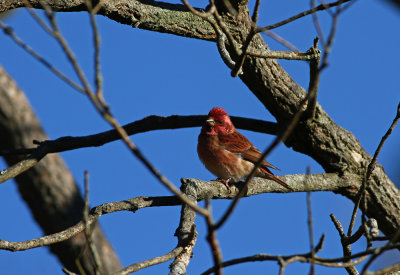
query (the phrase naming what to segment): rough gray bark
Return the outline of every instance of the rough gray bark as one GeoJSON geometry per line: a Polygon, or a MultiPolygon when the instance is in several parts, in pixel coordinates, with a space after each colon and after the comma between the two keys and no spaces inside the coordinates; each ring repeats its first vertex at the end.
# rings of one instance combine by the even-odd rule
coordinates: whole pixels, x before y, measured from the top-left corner
{"type": "MultiPolygon", "coordinates": [[[[34,217],[46,235],[60,231],[77,223],[83,218],[83,212],[84,202],[75,183],[74,179],[64,162],[58,154],[51,154],[42,159],[37,165],[15,178],[20,194],[28,205],[34,217]]],[[[0,149],[31,147],[34,139],[44,140],[48,139],[43,130],[36,116],[30,106],[24,94],[7,74],[0,65],[0,149]]],[[[66,268],[74,272],[78,272],[75,262],[85,245],[86,239],[83,232],[75,237],[61,243],[50,246],[51,251],[55,254],[66,268]]],[[[103,275],[121,269],[121,265],[117,256],[101,231],[100,226],[96,225],[93,232],[93,241],[98,250],[102,264],[103,275]]],[[[88,248],[79,260],[87,274],[93,274],[93,260],[88,248]]],[[[10,165],[22,160],[25,156],[9,155],[3,158],[10,165]]]]}
{"type": "MultiPolygon", "coordinates": [[[[325,173],[323,174],[312,174],[308,175],[300,174],[281,176],[278,177],[285,181],[297,192],[330,191],[338,193],[343,189],[353,186],[359,186],[360,180],[358,176],[354,175],[349,175],[341,177],[334,173],[325,173]]],[[[182,205],[182,201],[177,196],[161,196],[159,197],[136,197],[126,200],[101,204],[93,208],[90,213],[87,221],[89,225],[94,224],[103,215],[121,211],[128,211],[136,213],[138,210],[150,207],[171,206],[182,205]]],[[[207,182],[196,179],[181,179],[182,183],[181,190],[186,196],[194,201],[203,201],[209,199],[235,199],[244,183],[233,183],[228,190],[224,184],[216,181],[207,182]]],[[[82,221],[75,225],[57,233],[26,241],[20,242],[12,242],[4,240],[0,240],[0,249],[12,251],[22,251],[42,246],[50,245],[77,235],[85,229],[85,223],[82,221]]],[[[185,247],[193,238],[196,212],[186,204],[182,206],[180,223],[175,233],[178,238],[178,247],[185,247]]],[[[250,181],[244,197],[248,197],[268,193],[286,193],[287,189],[270,180],[259,178],[254,178],[250,181]]]]}
{"type": "MultiPolygon", "coordinates": [[[[316,118],[312,121],[302,120],[285,144],[289,147],[310,156],[320,163],[327,172],[334,172],[344,176],[349,173],[356,174],[362,177],[371,158],[362,147],[354,135],[337,125],[326,113],[318,103],[316,109],[316,118]]],[[[183,6],[150,1],[134,1],[121,0],[117,1],[106,1],[100,12],[111,19],[126,24],[151,31],[164,32],[182,36],[214,41],[216,37],[211,27],[204,21],[187,12],[183,6]]],[[[277,61],[251,57],[247,57],[243,67],[243,73],[240,77],[253,93],[276,118],[282,128],[297,110],[299,103],[306,93],[282,68],[277,61]]],[[[400,226],[400,193],[384,172],[383,168],[378,164],[372,174],[366,190],[367,208],[362,210],[369,216],[376,219],[382,232],[389,238],[393,236],[400,226]]],[[[247,1],[232,1],[232,5],[239,10],[238,16],[234,17],[226,13],[219,7],[223,20],[239,45],[243,44],[249,31],[251,19],[247,7],[247,1]]],[[[75,1],[48,1],[49,5],[60,11],[81,11],[86,9],[83,0],[75,1]]],[[[0,12],[23,6],[22,1],[7,0],[0,3],[0,12]]],[[[354,200],[358,185],[341,189],[340,193],[350,199],[354,200]]],[[[261,36],[256,35],[251,44],[252,49],[266,49],[267,47],[261,36]]],[[[37,0],[31,0],[32,6],[40,8],[37,0]]],[[[233,60],[237,58],[231,48],[227,45],[233,60]]]]}
{"type": "MultiPolygon", "coordinates": [[[[300,122],[285,144],[297,151],[309,155],[320,164],[328,172],[333,172],[343,175],[350,173],[363,176],[372,157],[366,152],[353,134],[337,125],[317,103],[315,119],[311,121],[305,120],[300,122]]],[[[242,80],[272,114],[283,127],[291,118],[298,108],[300,101],[305,97],[306,91],[291,78],[275,60],[248,57],[244,63],[242,80]]],[[[397,231],[400,225],[400,192],[384,172],[382,166],[378,164],[374,170],[368,182],[366,198],[367,202],[367,209],[362,209],[368,216],[378,220],[379,228],[390,239],[397,231]]],[[[239,44],[243,43],[250,27],[251,20],[247,7],[240,5],[238,20],[227,14],[224,15],[225,22],[228,26],[239,44]]],[[[251,46],[257,49],[264,49],[269,48],[258,34],[254,39],[251,46]]],[[[341,194],[354,201],[355,197],[356,187],[351,187],[342,190],[341,194]]],[[[235,55],[232,50],[231,55],[235,55]]]]}
{"type": "MultiPolygon", "coordinates": [[[[102,7],[98,13],[107,17],[114,21],[129,25],[136,28],[165,33],[169,33],[181,36],[206,40],[215,40],[216,36],[210,24],[203,20],[192,14],[181,4],[173,4],[148,0],[137,1],[123,0],[113,0],[109,1],[104,1],[102,7]]],[[[48,2],[52,9],[56,11],[68,12],[79,11],[87,11],[85,0],[62,1],[57,0],[48,2]]],[[[24,7],[24,1],[11,0],[0,1],[0,12],[11,10],[17,8],[24,7]]],[[[28,1],[35,8],[42,8],[39,0],[28,1]]]]}

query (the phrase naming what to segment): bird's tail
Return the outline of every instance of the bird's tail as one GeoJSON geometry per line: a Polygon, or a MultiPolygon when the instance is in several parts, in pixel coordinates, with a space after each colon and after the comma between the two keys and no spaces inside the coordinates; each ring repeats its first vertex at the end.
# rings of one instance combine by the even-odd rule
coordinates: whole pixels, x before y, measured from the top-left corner
{"type": "Polygon", "coordinates": [[[294,191],[294,189],[292,188],[286,183],[274,175],[268,168],[262,167],[261,166],[261,170],[265,173],[264,177],[268,179],[270,179],[278,183],[284,187],[291,191],[294,191]]]}

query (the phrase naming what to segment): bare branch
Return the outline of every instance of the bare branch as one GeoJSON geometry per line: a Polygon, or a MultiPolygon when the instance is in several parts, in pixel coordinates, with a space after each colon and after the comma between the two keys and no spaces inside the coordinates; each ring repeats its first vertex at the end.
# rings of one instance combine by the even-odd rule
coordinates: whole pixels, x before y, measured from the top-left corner
{"type": "MultiPolygon", "coordinates": [[[[291,185],[296,192],[321,191],[326,191],[341,192],[343,189],[356,187],[360,185],[360,180],[357,176],[351,175],[347,175],[343,177],[339,177],[335,174],[310,174],[309,176],[298,174],[300,175],[292,175],[280,176],[279,178],[291,185]],[[307,176],[307,183],[304,181],[307,176]]],[[[148,207],[169,206],[181,205],[182,201],[178,198],[174,196],[164,196],[162,197],[138,197],[127,200],[110,203],[106,203],[93,208],[88,216],[87,223],[90,226],[98,220],[102,215],[120,211],[130,211],[135,212],[140,209],[148,207]]],[[[182,189],[190,188],[198,201],[209,199],[232,199],[236,197],[239,191],[243,187],[243,183],[236,183],[231,186],[230,192],[226,189],[225,185],[217,181],[207,182],[195,179],[187,179],[182,181],[182,189]]],[[[0,239],[0,249],[15,251],[21,251],[42,246],[46,246],[66,240],[74,236],[86,229],[86,224],[82,221],[75,225],[58,233],[48,235],[43,237],[22,242],[11,242],[0,239]]],[[[281,193],[288,191],[279,185],[275,184],[270,180],[255,177],[251,180],[248,185],[244,196],[247,197],[264,193],[281,193]]]]}
{"type": "Polygon", "coordinates": [[[367,187],[367,183],[375,167],[378,156],[385,142],[392,132],[394,128],[397,124],[399,119],[400,119],[400,101],[397,107],[396,115],[389,128],[382,138],[376,150],[375,151],[374,155],[368,166],[363,183],[359,191],[358,190],[357,198],[352,214],[351,219],[348,230],[348,236],[351,235],[354,225],[358,209],[360,205],[362,199],[365,195],[365,191],[367,187]]]}
{"type": "MultiPolygon", "coordinates": [[[[351,257],[352,255],[351,248],[351,244],[347,239],[342,226],[341,224],[332,213],[330,216],[339,234],[342,246],[343,254],[344,257],[351,257]]],[[[345,267],[349,275],[357,275],[359,274],[357,270],[354,265],[350,266],[345,267]]],[[[352,263],[351,259],[350,261],[349,259],[349,263],[352,263]]],[[[362,258],[364,260],[365,258],[366,257],[362,258]]]]}
{"type": "MultiPolygon", "coordinates": [[[[177,275],[186,274],[186,270],[190,260],[192,251],[194,247],[196,240],[197,235],[195,223],[196,216],[196,212],[186,204],[182,205],[179,225],[174,235],[178,238],[178,245],[176,246],[181,246],[185,247],[184,251],[179,255],[174,260],[170,267],[170,275],[177,275]]],[[[196,203],[198,199],[198,193],[195,185],[189,183],[185,180],[181,179],[182,184],[181,189],[185,195],[196,203]]]]}
{"type": "Polygon", "coordinates": [[[310,94],[310,98],[305,113],[306,117],[311,121],[315,119],[316,106],[317,102],[317,98],[319,86],[320,73],[321,73],[319,67],[321,56],[320,52],[318,48],[318,43],[319,39],[318,37],[314,39],[314,44],[312,48],[308,51],[315,53],[315,58],[311,60],[309,65],[310,67],[310,78],[308,92],[310,94]]]}
{"type": "Polygon", "coordinates": [[[40,3],[45,11],[45,13],[50,22],[52,29],[51,36],[58,42],[73,68],[79,79],[84,90],[84,93],[88,94],[90,90],[90,86],[83,71],[76,58],[72,50],[69,46],[66,40],[63,36],[59,28],[57,23],[55,14],[49,6],[48,7],[46,2],[40,1],[40,3]]]}
{"type": "Polygon", "coordinates": [[[366,272],[366,275],[396,275],[396,274],[400,269],[400,263],[396,263],[396,264],[386,267],[376,271],[370,272],[366,272]]]}
{"type": "Polygon", "coordinates": [[[343,1],[338,1],[340,2],[338,6],[337,5],[336,10],[332,15],[332,21],[329,36],[328,34],[328,39],[327,41],[321,40],[323,41],[324,53],[322,60],[322,63],[319,69],[320,72],[328,66],[328,58],[336,33],[339,16],[342,12],[343,11],[342,6],[343,1]]]}
{"type": "Polygon", "coordinates": [[[276,41],[281,44],[285,47],[294,52],[299,52],[299,50],[291,43],[285,39],[281,36],[271,31],[267,30],[266,30],[262,32],[264,33],[276,41]]]}
{"type": "MultiPolygon", "coordinates": [[[[326,45],[326,42],[325,37],[323,32],[319,21],[318,16],[316,13],[312,13],[312,17],[313,23],[317,32],[318,36],[320,39],[323,46],[324,49],[326,45]]],[[[312,10],[315,6],[315,0],[312,0],[310,1],[311,5],[312,10]]],[[[339,1],[340,3],[340,0],[339,1]]]]}
{"type": "MultiPolygon", "coordinates": [[[[117,22],[141,29],[158,32],[175,34],[180,36],[212,41],[216,41],[216,35],[211,25],[206,21],[194,15],[182,4],[172,4],[164,2],[147,1],[137,1],[121,0],[116,2],[112,1],[100,1],[103,5],[95,7],[95,13],[103,15],[117,22]]],[[[66,1],[58,1],[52,0],[45,2],[52,10],[66,12],[87,11],[86,0],[66,1]]],[[[16,8],[25,7],[24,1],[14,1],[9,0],[5,1],[0,1],[0,12],[11,10],[16,8]]],[[[41,0],[29,0],[30,5],[35,8],[42,9],[41,0]]]]}
{"type": "Polygon", "coordinates": [[[260,0],[256,0],[252,18],[252,24],[250,30],[244,43],[241,48],[242,53],[241,54],[238,59],[238,60],[235,65],[231,72],[231,76],[234,77],[238,76],[242,71],[242,67],[244,63],[247,54],[248,48],[254,36],[257,32],[257,26],[259,14],[258,13],[259,8],[260,4],[260,0]]]}
{"type": "Polygon", "coordinates": [[[268,30],[274,29],[294,21],[305,16],[315,13],[315,12],[325,10],[335,6],[340,5],[343,3],[351,1],[352,0],[340,0],[335,2],[324,4],[322,4],[318,6],[305,11],[298,14],[289,18],[279,22],[265,27],[258,28],[258,32],[262,32],[268,30]]]}
{"type": "MultiPolygon", "coordinates": [[[[100,60],[100,36],[95,17],[96,13],[96,12],[92,6],[92,5],[91,1],[87,0],[86,0],[86,4],[88,8],[90,16],[90,21],[93,33],[94,55],[94,63],[95,81],[94,81],[96,88],[95,86],[96,94],[97,98],[101,101],[104,101],[103,96],[103,85],[101,69],[100,60]]],[[[100,2],[96,5],[97,6],[99,10],[102,5],[102,1],[98,1],[100,2]]]]}
{"type": "MultiPolygon", "coordinates": [[[[45,235],[57,232],[76,224],[82,217],[84,203],[73,176],[59,155],[53,154],[46,157],[33,167],[15,178],[16,186],[22,198],[29,207],[33,217],[42,229],[45,235]]],[[[16,84],[0,66],[0,107],[2,115],[0,117],[0,143],[2,148],[14,148],[31,146],[33,139],[48,139],[23,92],[18,88],[16,84]]],[[[51,247],[50,250],[66,268],[74,272],[78,272],[75,262],[76,258],[84,245],[82,234],[51,247]]],[[[113,249],[105,238],[98,224],[94,229],[92,239],[98,249],[103,266],[102,272],[107,273],[120,269],[121,265],[113,249]]],[[[93,259],[87,251],[79,261],[84,267],[86,273],[91,273],[93,269],[93,259]]],[[[8,155],[3,158],[10,166],[22,160],[20,155],[8,155]]]]}
{"type": "Polygon", "coordinates": [[[197,238],[198,233],[197,233],[194,224],[192,227],[192,232],[193,236],[188,244],[186,239],[185,241],[185,245],[184,245],[182,253],[178,255],[170,266],[170,271],[169,275],[177,275],[186,274],[186,270],[188,265],[189,265],[190,258],[192,257],[192,252],[194,248],[197,238]]]}
{"type": "MultiPolygon", "coordinates": [[[[121,127],[119,123],[112,115],[109,108],[101,96],[101,92],[97,91],[97,97],[93,92],[82,69],[77,60],[72,50],[68,45],[67,42],[61,33],[56,20],[55,15],[47,3],[41,2],[39,3],[44,10],[50,22],[52,29],[51,35],[53,36],[61,47],[64,53],[73,67],[84,88],[84,92],[90,100],[98,113],[114,128],[125,144],[129,149],[159,181],[163,185],[174,194],[180,198],[197,212],[203,215],[207,215],[207,211],[201,208],[196,205],[176,188],[167,178],[158,171],[129,138],[127,132],[121,127]]],[[[98,61],[96,59],[98,48],[95,52],[95,65],[98,61]]],[[[4,172],[2,176],[6,180],[8,174],[4,172]]],[[[96,74],[100,74],[100,72],[96,66],[96,74]]],[[[15,168],[11,170],[14,172],[15,168]]],[[[95,28],[94,32],[97,32],[95,28]]]]}
{"type": "MultiPolygon", "coordinates": [[[[188,128],[193,127],[200,127],[208,116],[202,115],[184,116],[174,115],[166,117],[153,115],[131,123],[121,126],[124,128],[128,135],[132,135],[156,130],[188,128]]],[[[78,149],[80,148],[101,146],[107,143],[121,139],[116,130],[110,130],[100,133],[86,136],[70,137],[72,136],[62,137],[55,140],[49,140],[37,143],[46,148],[46,153],[54,153],[78,149]]],[[[278,130],[278,125],[275,123],[261,120],[232,116],[231,118],[234,124],[239,128],[252,131],[270,134],[276,134],[278,130]]],[[[36,152],[39,148],[31,148],[29,149],[0,149],[0,155],[23,154],[31,154],[36,152]]]]}
{"type": "MultiPolygon", "coordinates": [[[[309,263],[311,262],[315,264],[324,266],[329,267],[333,267],[340,268],[353,266],[360,263],[362,260],[359,259],[355,261],[351,262],[345,262],[351,259],[356,258],[367,255],[373,253],[373,250],[353,255],[351,258],[331,258],[333,259],[316,257],[314,259],[310,258],[309,253],[305,254],[299,254],[287,256],[280,256],[265,254],[257,254],[252,256],[234,259],[222,263],[222,267],[226,267],[242,263],[258,261],[269,261],[284,262],[284,266],[297,261],[300,262],[309,263]]],[[[210,274],[215,271],[215,267],[212,267],[201,274],[204,275],[210,274]]],[[[392,250],[395,247],[391,247],[392,250]]]]}
{"type": "MultiPolygon", "coordinates": [[[[219,32],[217,36],[217,47],[221,57],[224,62],[227,66],[228,68],[232,69],[234,68],[236,63],[231,59],[230,55],[225,46],[226,38],[225,34],[221,32],[219,32]]],[[[241,71],[240,72],[241,74],[241,71]]]]}
{"type": "MultiPolygon", "coordinates": [[[[96,275],[101,275],[100,271],[102,267],[102,263],[101,263],[97,249],[94,244],[92,238],[93,229],[94,227],[89,225],[88,221],[89,211],[89,172],[86,170],[84,173],[84,175],[85,197],[84,195],[85,203],[83,217],[83,222],[85,225],[85,231],[84,229],[87,245],[92,255],[94,260],[94,271],[96,275]]],[[[81,253],[83,253],[86,248],[84,246],[81,253]]],[[[84,270],[80,271],[83,275],[84,271],[84,270]]],[[[79,258],[78,256],[78,260],[79,262],[79,258]]]]}
{"type": "MultiPolygon", "coordinates": [[[[315,258],[310,258],[310,253],[304,254],[298,254],[286,256],[280,256],[265,254],[257,254],[252,256],[234,259],[222,263],[222,267],[225,267],[233,265],[247,262],[260,261],[275,261],[279,263],[284,266],[297,261],[307,263],[312,262],[315,264],[324,266],[329,267],[344,268],[353,267],[358,264],[365,260],[366,256],[376,254],[381,252],[390,250],[400,248],[400,243],[398,243],[393,245],[371,249],[358,253],[352,255],[348,257],[334,258],[323,258],[315,256],[315,258]],[[357,259],[353,261],[353,259],[357,259]]],[[[215,266],[203,272],[202,275],[206,275],[211,273],[215,270],[215,266]]],[[[396,265],[391,268],[397,267],[396,265]]]]}
{"type": "Polygon", "coordinates": [[[169,253],[147,260],[131,265],[113,274],[116,275],[125,275],[143,269],[147,267],[165,262],[170,260],[177,256],[182,252],[184,248],[182,247],[176,247],[176,248],[169,252],[169,253]]]}
{"type": "Polygon", "coordinates": [[[35,58],[52,72],[61,79],[69,85],[75,89],[81,92],[83,92],[84,89],[69,78],[55,67],[49,62],[30,47],[22,41],[19,37],[14,34],[13,29],[7,26],[3,23],[0,20],[0,28],[3,29],[4,33],[8,35],[15,43],[35,58]]]}
{"type": "MultiPolygon", "coordinates": [[[[128,200],[111,203],[102,204],[93,208],[87,219],[87,225],[90,226],[94,224],[102,215],[120,211],[132,211],[134,212],[142,208],[149,207],[162,206],[179,205],[180,201],[175,197],[172,196],[168,197],[139,197],[128,200]]],[[[21,251],[38,247],[45,246],[66,240],[74,236],[86,229],[86,224],[82,221],[67,229],[57,233],[48,235],[43,237],[22,242],[9,242],[4,240],[0,240],[0,249],[3,249],[13,251],[21,251]]]]}
{"type": "MultiPolygon", "coordinates": [[[[307,225],[309,233],[309,239],[311,255],[311,258],[314,258],[315,253],[314,250],[314,241],[313,226],[312,207],[311,196],[311,192],[307,192],[306,200],[307,210],[307,225]]],[[[310,275],[314,275],[315,273],[315,268],[314,263],[311,263],[310,275]]],[[[308,175],[311,173],[311,169],[309,165],[307,168],[306,175],[308,175]]],[[[307,177],[306,176],[305,181],[307,181],[307,177]]]]}
{"type": "Polygon", "coordinates": [[[207,198],[206,201],[206,207],[208,211],[210,214],[209,215],[205,217],[207,226],[208,233],[207,234],[207,238],[206,238],[209,244],[214,262],[215,272],[216,275],[222,275],[222,265],[221,267],[222,259],[222,253],[216,234],[216,228],[211,213],[212,213],[211,208],[210,202],[207,198]]]}
{"type": "Polygon", "coordinates": [[[270,50],[266,51],[261,51],[249,50],[248,55],[251,56],[263,58],[280,59],[295,60],[310,61],[316,58],[316,54],[315,52],[311,52],[310,50],[306,52],[290,51],[274,51],[270,50]]]}

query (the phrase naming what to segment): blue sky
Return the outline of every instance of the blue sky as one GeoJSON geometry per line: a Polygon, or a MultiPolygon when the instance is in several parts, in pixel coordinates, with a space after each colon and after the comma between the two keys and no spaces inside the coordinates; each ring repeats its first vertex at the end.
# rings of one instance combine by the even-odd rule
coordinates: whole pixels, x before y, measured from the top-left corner
{"type": "MultiPolygon", "coordinates": [[[[214,106],[224,107],[229,114],[273,121],[275,120],[238,78],[231,78],[229,69],[223,64],[214,43],[139,30],[97,16],[102,40],[102,63],[105,97],[117,119],[123,124],[137,120],[149,115],[173,115],[206,114],[214,106]]],[[[367,151],[372,154],[395,115],[396,107],[400,99],[398,84],[400,57],[398,52],[400,19],[398,10],[384,1],[359,0],[340,17],[336,36],[327,68],[321,78],[318,100],[322,106],[338,124],[355,134],[367,151]]],[[[265,194],[241,200],[234,216],[217,232],[225,260],[261,253],[286,255],[307,252],[309,247],[306,223],[306,193],[293,194],[265,194]]],[[[0,62],[25,92],[50,137],[87,135],[110,129],[84,96],[74,91],[14,44],[8,37],[0,33],[0,62]]],[[[91,191],[90,196],[91,206],[138,196],[171,195],[129,152],[120,141],[98,147],[61,153],[83,191],[83,171],[89,169],[91,191]]],[[[180,206],[139,210],[135,214],[126,212],[102,216],[100,223],[119,256],[124,266],[163,254],[173,249],[177,241],[173,234],[179,223],[180,206]]],[[[199,127],[179,130],[165,130],[136,135],[131,138],[159,170],[179,187],[181,178],[195,178],[210,180],[214,178],[198,160],[196,149],[199,127]]],[[[325,246],[320,256],[337,257],[342,255],[338,235],[329,217],[332,212],[347,228],[353,205],[347,198],[329,193],[312,193],[315,240],[323,233],[327,234],[325,246]]],[[[9,221],[0,227],[0,239],[20,241],[43,236],[18,193],[15,184],[11,181],[0,185],[0,219],[9,221]]],[[[72,70],[56,43],[35,24],[27,12],[20,10],[5,20],[22,39],[73,78],[72,70]]],[[[0,251],[0,269],[6,274],[62,274],[60,265],[46,247],[22,252],[0,251]]],[[[58,15],[59,25],[90,79],[93,75],[91,33],[87,13],[64,13],[58,15]]],[[[323,172],[322,168],[312,159],[281,145],[267,159],[281,170],[278,175],[304,173],[309,164],[313,173],[323,172]]],[[[310,1],[296,1],[289,3],[278,1],[263,1],[260,11],[260,25],[268,25],[307,9],[310,1]]],[[[310,16],[275,30],[301,50],[308,50],[316,34],[310,16]]],[[[197,223],[199,235],[194,255],[188,268],[189,274],[198,274],[213,265],[210,250],[205,240],[206,233],[204,220],[198,216],[197,223]]],[[[399,183],[399,129],[395,130],[384,147],[378,160],[394,182],[399,183]]],[[[275,263],[262,262],[226,268],[226,274],[254,274],[277,273],[279,266],[275,263]]],[[[304,87],[308,87],[308,64],[296,61],[279,61],[293,78],[304,87]]],[[[270,144],[273,136],[241,130],[261,151],[270,144]]],[[[310,267],[305,264],[293,264],[286,269],[287,274],[306,274],[310,267]]],[[[166,274],[169,262],[143,271],[138,274],[166,274]]],[[[395,252],[378,260],[374,268],[399,260],[399,253],[395,252]]],[[[223,213],[229,202],[216,200],[212,204],[216,218],[223,213]]],[[[319,274],[347,274],[344,270],[318,268],[319,274]]],[[[264,36],[271,49],[284,50],[281,45],[264,36]]],[[[329,17],[320,12],[324,30],[329,29],[329,17]]],[[[354,245],[354,253],[364,248],[364,242],[354,245]]],[[[7,166],[1,161],[0,170],[7,166]]]]}

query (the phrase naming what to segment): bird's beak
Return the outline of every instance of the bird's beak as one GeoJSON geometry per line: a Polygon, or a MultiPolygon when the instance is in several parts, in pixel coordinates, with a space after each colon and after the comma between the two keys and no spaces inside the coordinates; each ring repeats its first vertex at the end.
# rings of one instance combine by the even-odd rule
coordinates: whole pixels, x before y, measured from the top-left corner
{"type": "Polygon", "coordinates": [[[207,120],[206,119],[206,124],[210,126],[210,127],[214,127],[215,126],[215,122],[214,119],[210,118],[207,120]]]}

